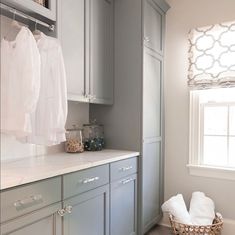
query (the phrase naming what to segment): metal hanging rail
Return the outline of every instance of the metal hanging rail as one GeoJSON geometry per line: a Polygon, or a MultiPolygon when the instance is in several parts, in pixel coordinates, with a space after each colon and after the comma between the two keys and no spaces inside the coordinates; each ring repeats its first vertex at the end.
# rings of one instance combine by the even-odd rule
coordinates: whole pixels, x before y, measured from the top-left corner
{"type": "Polygon", "coordinates": [[[37,19],[22,12],[13,8],[2,3],[0,3],[0,8],[2,9],[10,12],[21,17],[29,20],[35,22],[35,24],[39,24],[47,28],[51,31],[54,31],[55,27],[53,24],[49,24],[37,19]]]}

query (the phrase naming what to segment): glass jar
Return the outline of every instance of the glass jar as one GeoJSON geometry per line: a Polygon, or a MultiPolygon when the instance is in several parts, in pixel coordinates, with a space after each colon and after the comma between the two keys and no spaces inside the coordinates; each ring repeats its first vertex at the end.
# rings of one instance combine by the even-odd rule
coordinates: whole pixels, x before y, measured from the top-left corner
{"type": "Polygon", "coordinates": [[[103,149],[104,147],[104,129],[103,125],[95,123],[92,123],[88,124],[84,124],[83,127],[84,146],[84,149],[88,151],[99,151],[103,149]]]}
{"type": "Polygon", "coordinates": [[[66,139],[65,148],[66,152],[71,153],[79,153],[84,152],[84,147],[82,133],[82,129],[79,128],[75,125],[74,124],[72,129],[68,129],[66,133],[66,139]]]}

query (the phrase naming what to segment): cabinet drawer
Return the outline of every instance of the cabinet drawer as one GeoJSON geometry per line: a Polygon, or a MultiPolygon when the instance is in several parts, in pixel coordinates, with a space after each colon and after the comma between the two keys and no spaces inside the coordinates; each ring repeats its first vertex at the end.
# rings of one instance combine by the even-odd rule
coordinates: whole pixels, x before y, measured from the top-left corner
{"type": "Polygon", "coordinates": [[[63,191],[64,193],[63,198],[66,198],[82,193],[98,187],[109,183],[109,166],[107,165],[102,165],[104,166],[100,166],[84,170],[69,174],[64,176],[63,181],[63,191]]]}
{"type": "Polygon", "coordinates": [[[136,157],[134,158],[128,159],[120,161],[113,163],[110,165],[111,173],[111,181],[115,181],[116,180],[127,176],[131,174],[133,174],[137,172],[137,159],[136,157]]]}
{"type": "Polygon", "coordinates": [[[22,186],[1,192],[1,223],[6,221],[36,210],[57,202],[61,201],[61,178],[59,177],[54,178],[38,182],[28,185],[22,186]]]}

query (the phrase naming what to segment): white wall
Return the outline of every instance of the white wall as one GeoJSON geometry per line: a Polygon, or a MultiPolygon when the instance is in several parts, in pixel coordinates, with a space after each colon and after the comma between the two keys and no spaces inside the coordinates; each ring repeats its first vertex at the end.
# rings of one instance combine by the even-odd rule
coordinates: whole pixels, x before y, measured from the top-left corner
{"type": "MultiPolygon", "coordinates": [[[[64,146],[63,144],[50,147],[40,146],[29,144],[23,144],[18,141],[13,137],[1,133],[1,161],[29,157],[33,157],[38,156],[43,154],[47,154],[64,151],[64,146]]],[[[89,104],[84,104],[76,102],[68,102],[68,115],[67,119],[66,128],[71,128],[73,124],[77,124],[81,126],[89,121],[89,104]]],[[[12,20],[4,16],[0,16],[0,40],[3,36],[7,35],[10,40],[11,40],[16,36],[17,32],[11,25],[12,20]]],[[[3,59],[5,58],[0,58],[3,59]]]]}
{"type": "MultiPolygon", "coordinates": [[[[165,102],[166,120],[165,152],[166,156],[165,169],[165,200],[177,193],[182,193],[188,203],[192,192],[198,190],[203,191],[215,201],[217,211],[221,212],[224,217],[228,219],[235,220],[235,181],[213,179],[209,178],[197,177],[190,176],[186,164],[188,163],[189,149],[189,94],[187,84],[187,71],[188,67],[187,54],[188,47],[187,36],[188,31],[192,28],[202,26],[228,21],[235,20],[235,0],[167,0],[171,7],[167,14],[166,27],[166,39],[165,84],[165,102]]],[[[228,235],[229,231],[223,234],[228,235]]]]}

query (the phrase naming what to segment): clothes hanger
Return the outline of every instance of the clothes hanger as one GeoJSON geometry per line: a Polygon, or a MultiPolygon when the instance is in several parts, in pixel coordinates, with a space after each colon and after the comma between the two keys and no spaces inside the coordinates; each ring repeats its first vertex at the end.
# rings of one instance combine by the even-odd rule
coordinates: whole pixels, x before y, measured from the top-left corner
{"type": "Polygon", "coordinates": [[[41,31],[37,29],[37,26],[38,22],[36,19],[35,24],[35,28],[33,32],[33,33],[35,36],[40,35],[41,35],[41,31]]]}
{"type": "Polygon", "coordinates": [[[11,27],[9,27],[3,38],[8,41],[11,41],[12,39],[12,26],[13,28],[17,29],[17,31],[21,30],[23,26],[18,23],[20,22],[16,21],[16,10],[15,10],[11,12],[13,13],[13,15],[11,24],[10,25],[11,27]]]}
{"type": "Polygon", "coordinates": [[[13,19],[11,25],[16,28],[19,29],[23,28],[22,27],[19,23],[20,22],[16,21],[16,10],[14,10],[13,15],[13,19]]]}

